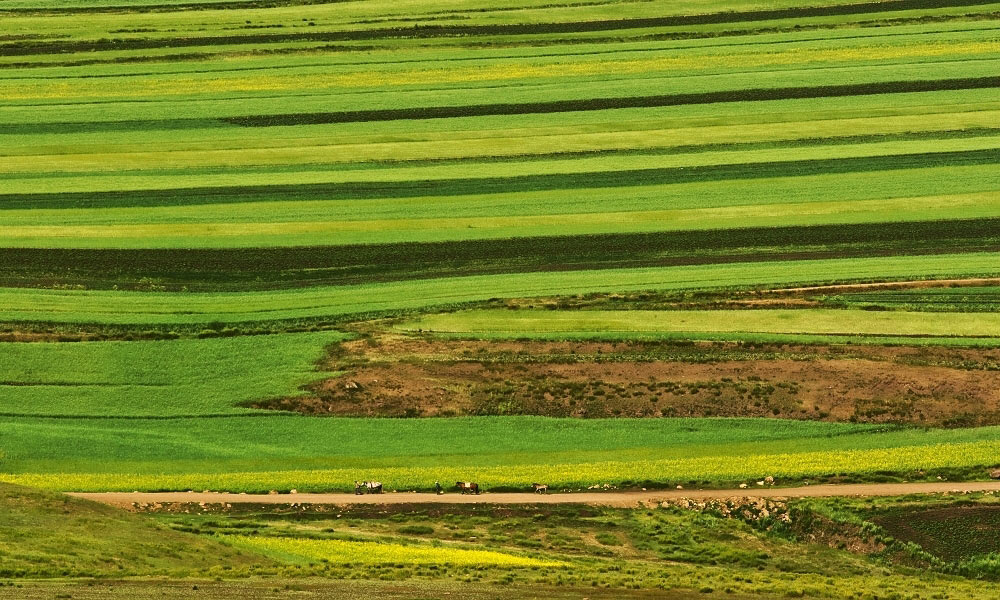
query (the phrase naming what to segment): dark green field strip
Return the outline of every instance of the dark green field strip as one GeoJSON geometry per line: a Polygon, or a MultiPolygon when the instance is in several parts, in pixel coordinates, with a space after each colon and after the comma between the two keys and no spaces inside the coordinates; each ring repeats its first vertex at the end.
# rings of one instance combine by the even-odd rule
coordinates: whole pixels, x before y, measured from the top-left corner
{"type": "MultiPolygon", "coordinates": [[[[222,59],[287,55],[308,55],[338,53],[355,53],[391,50],[391,40],[385,40],[380,44],[356,42],[320,43],[316,45],[287,47],[267,46],[231,48],[223,45],[212,50],[146,55],[126,55],[102,54],[95,57],[86,52],[64,60],[44,59],[0,62],[0,71],[18,69],[157,63],[203,62],[222,59]]],[[[763,34],[798,34],[808,31],[840,30],[844,25],[835,23],[797,24],[785,26],[771,26],[753,30],[739,29],[716,31],[673,31],[665,33],[654,33],[630,37],[594,37],[562,39],[559,43],[565,47],[576,45],[612,44],[628,42],[685,41],[727,38],[745,38],[763,34]]],[[[891,19],[858,22],[856,26],[879,32],[848,36],[836,36],[835,40],[883,38],[914,35],[910,33],[888,33],[883,30],[893,26],[956,22],[1000,20],[1000,11],[972,14],[898,17],[891,19]]],[[[499,43],[470,41],[464,37],[450,38],[469,49],[494,48],[526,48],[552,47],[537,39],[512,38],[499,43]]],[[[779,41],[727,42],[702,47],[747,47],[757,45],[774,45],[816,41],[830,41],[830,37],[814,37],[779,41]]],[[[427,59],[404,59],[400,60],[342,63],[355,65],[374,64],[427,63],[427,59]]],[[[583,55],[616,54],[618,50],[607,51],[561,52],[557,55],[583,55]]],[[[483,60],[479,58],[462,58],[436,59],[432,62],[449,62],[483,60]]],[[[951,32],[983,31],[981,28],[948,31],[951,32]]],[[[658,48],[650,50],[630,50],[630,52],[659,51],[663,49],[658,48]]],[[[524,56],[501,56],[498,58],[528,58],[524,56]]],[[[55,56],[51,54],[40,54],[46,57],[55,56]]],[[[542,57],[556,54],[538,54],[542,57]]]]}
{"type": "Polygon", "coordinates": [[[711,92],[551,101],[541,102],[481,104],[477,105],[345,111],[320,113],[298,113],[222,118],[226,122],[246,127],[266,127],[418,119],[437,119],[466,117],[553,113],[638,108],[655,108],[702,104],[809,99],[818,98],[999,88],[1000,77],[979,77],[930,80],[895,81],[858,84],[748,89],[711,92]]]}
{"type": "Polygon", "coordinates": [[[1000,147],[980,150],[846,158],[607,171],[508,177],[493,177],[391,182],[363,182],[179,188],[151,190],[14,194],[0,194],[0,210],[174,206],[310,200],[346,200],[406,198],[484,194],[508,194],[520,192],[626,187],[703,182],[871,172],[955,166],[1000,165],[1000,147]]]}
{"type": "Polygon", "coordinates": [[[938,288],[839,294],[835,296],[823,298],[824,302],[833,306],[860,307],[870,309],[930,311],[941,312],[1000,312],[1000,288],[991,286],[976,287],[938,288]]]}
{"type": "Polygon", "coordinates": [[[1000,218],[902,223],[756,228],[663,233],[583,235],[452,242],[250,249],[155,249],[133,250],[47,249],[0,249],[0,286],[13,287],[84,285],[89,288],[148,288],[152,282],[175,290],[184,287],[200,291],[266,289],[312,285],[335,285],[448,276],[539,271],[658,266],[916,254],[971,252],[1000,249],[1000,218]]]}
{"type": "Polygon", "coordinates": [[[979,6],[996,4],[996,0],[891,0],[880,2],[744,11],[730,11],[701,14],[582,21],[468,25],[433,25],[433,17],[422,19],[431,23],[420,23],[411,27],[398,27],[317,32],[232,35],[154,38],[128,38],[0,44],[0,56],[7,56],[99,51],[132,50],[237,44],[348,41],[387,39],[537,35],[566,34],[664,27],[676,27],[851,15],[866,15],[891,12],[979,6]]]}
{"type": "Polygon", "coordinates": [[[215,119],[201,118],[32,123],[0,123],[0,135],[24,135],[48,133],[92,133],[110,131],[130,131],[184,129],[231,126],[252,127],[301,126],[307,125],[478,117],[595,111],[727,103],[793,100],[931,92],[990,89],[1000,88],[1000,76],[983,77],[895,81],[855,84],[767,88],[659,95],[577,99],[539,102],[482,104],[455,106],[434,106],[387,109],[235,116],[215,119]]]}

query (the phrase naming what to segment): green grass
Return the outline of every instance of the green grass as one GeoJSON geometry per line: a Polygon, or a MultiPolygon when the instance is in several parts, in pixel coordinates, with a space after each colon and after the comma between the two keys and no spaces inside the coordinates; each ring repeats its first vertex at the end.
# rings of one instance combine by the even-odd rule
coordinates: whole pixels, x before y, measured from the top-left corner
{"type": "Polygon", "coordinates": [[[572,420],[530,417],[462,418],[421,420],[316,418],[277,416],[159,420],[4,418],[4,481],[52,489],[109,490],[204,489],[265,492],[271,489],[350,491],[356,479],[378,478],[390,489],[433,489],[433,482],[475,479],[488,487],[524,487],[540,479],[554,486],[586,487],[590,485],[651,482],[666,485],[696,481],[730,485],[771,474],[788,482],[837,474],[863,479],[890,472],[904,475],[919,470],[984,467],[995,462],[997,428],[954,430],[885,428],[876,426],[759,419],[648,419],[572,420]]]}
{"type": "Polygon", "coordinates": [[[307,333],[264,336],[156,341],[120,341],[65,343],[0,343],[0,413],[13,414],[67,416],[166,416],[245,413],[258,411],[238,407],[242,403],[281,396],[295,396],[305,384],[332,375],[318,370],[316,364],[323,355],[324,346],[343,339],[343,335],[332,333],[307,333]]]}
{"type": "Polygon", "coordinates": [[[4,516],[0,526],[0,578],[94,577],[114,578],[141,575],[164,575],[181,576],[210,573],[211,568],[221,572],[223,568],[244,567],[254,564],[261,566],[273,564],[270,559],[251,553],[241,553],[213,539],[178,532],[142,517],[108,506],[17,486],[0,484],[0,511],[4,516]]]}
{"type": "Polygon", "coordinates": [[[802,338],[836,340],[887,340],[896,343],[907,338],[929,338],[938,343],[977,343],[994,345],[1000,341],[1000,315],[992,313],[943,312],[876,312],[861,310],[814,309],[692,310],[671,311],[657,310],[610,311],[606,310],[515,310],[494,309],[465,311],[424,316],[396,327],[411,334],[420,331],[436,334],[492,338],[532,338],[555,339],[590,337],[605,339],[666,338],[674,339],[693,338],[742,339],[747,335],[779,341],[802,338]]]}

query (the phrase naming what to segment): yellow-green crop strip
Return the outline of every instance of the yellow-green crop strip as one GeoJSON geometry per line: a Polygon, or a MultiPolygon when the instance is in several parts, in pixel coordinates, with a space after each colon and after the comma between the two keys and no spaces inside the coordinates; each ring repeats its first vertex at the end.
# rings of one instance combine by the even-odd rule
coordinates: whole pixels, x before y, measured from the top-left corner
{"type": "Polygon", "coordinates": [[[826,336],[830,338],[888,338],[894,342],[906,338],[929,338],[941,341],[997,344],[1000,339],[1000,314],[975,312],[954,313],[942,312],[876,312],[860,310],[814,309],[759,309],[755,310],[710,310],[638,311],[477,310],[425,316],[398,326],[403,331],[475,337],[648,337],[660,334],[676,337],[716,334],[722,337],[760,334],[775,337],[826,336]]]}

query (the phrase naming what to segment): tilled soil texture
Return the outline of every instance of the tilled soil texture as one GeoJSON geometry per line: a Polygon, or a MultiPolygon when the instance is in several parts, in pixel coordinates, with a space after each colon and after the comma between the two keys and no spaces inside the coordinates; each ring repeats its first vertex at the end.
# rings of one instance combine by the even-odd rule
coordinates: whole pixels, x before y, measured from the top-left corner
{"type": "Polygon", "coordinates": [[[487,342],[429,339],[383,334],[352,341],[332,349],[325,368],[346,373],[313,386],[309,396],[261,401],[256,407],[296,411],[315,415],[409,417],[472,415],[534,415],[587,418],[618,417],[767,417],[881,423],[908,423],[932,426],[968,426],[1000,423],[1000,392],[995,383],[1000,364],[1000,350],[911,347],[716,344],[661,342],[487,342]]]}

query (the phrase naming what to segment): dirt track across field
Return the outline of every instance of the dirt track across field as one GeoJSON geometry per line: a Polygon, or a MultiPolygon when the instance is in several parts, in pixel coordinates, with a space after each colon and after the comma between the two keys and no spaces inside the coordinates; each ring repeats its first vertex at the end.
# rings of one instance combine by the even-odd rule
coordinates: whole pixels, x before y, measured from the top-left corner
{"type": "Polygon", "coordinates": [[[527,493],[484,493],[479,495],[443,494],[403,492],[368,495],[358,495],[341,493],[255,494],[240,494],[205,492],[167,492],[91,493],[69,492],[73,496],[118,506],[133,506],[137,504],[174,503],[237,504],[322,504],[331,505],[376,504],[550,504],[570,503],[630,507],[640,504],[678,498],[703,499],[738,497],[758,497],[781,498],[851,496],[897,496],[911,494],[955,493],[1000,491],[1000,481],[983,482],[931,482],[819,485],[796,487],[753,487],[745,489],[699,490],[695,489],[639,491],[582,492],[541,494],[527,493]]]}

